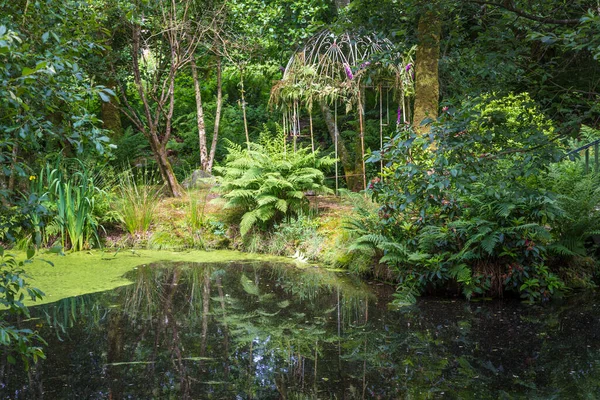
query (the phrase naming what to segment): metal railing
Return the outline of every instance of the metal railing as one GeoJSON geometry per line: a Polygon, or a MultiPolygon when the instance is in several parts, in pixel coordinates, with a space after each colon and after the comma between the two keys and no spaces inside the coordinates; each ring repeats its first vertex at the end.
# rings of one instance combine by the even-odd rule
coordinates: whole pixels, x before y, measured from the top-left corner
{"type": "Polygon", "coordinates": [[[570,157],[574,155],[578,155],[582,152],[584,152],[585,166],[585,173],[590,172],[590,149],[594,148],[593,149],[594,165],[594,172],[598,173],[600,164],[599,157],[600,156],[599,151],[600,143],[600,139],[599,139],[573,150],[565,155],[570,157]]]}

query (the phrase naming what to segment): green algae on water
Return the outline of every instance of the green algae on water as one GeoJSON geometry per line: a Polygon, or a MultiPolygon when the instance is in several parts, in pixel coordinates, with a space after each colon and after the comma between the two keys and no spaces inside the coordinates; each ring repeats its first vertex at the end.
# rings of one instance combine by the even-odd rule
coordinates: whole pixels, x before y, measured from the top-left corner
{"type": "Polygon", "coordinates": [[[204,263],[238,261],[291,261],[286,258],[253,254],[227,250],[222,250],[206,252],[197,250],[184,252],[157,250],[124,250],[116,253],[108,253],[100,251],[74,252],[63,256],[49,253],[40,253],[35,261],[25,267],[31,286],[38,288],[45,293],[44,299],[33,302],[29,298],[24,302],[28,306],[32,306],[54,302],[65,298],[109,290],[133,283],[123,275],[139,266],[162,261],[178,261],[204,263]],[[53,266],[39,259],[51,261],[53,266]]]}

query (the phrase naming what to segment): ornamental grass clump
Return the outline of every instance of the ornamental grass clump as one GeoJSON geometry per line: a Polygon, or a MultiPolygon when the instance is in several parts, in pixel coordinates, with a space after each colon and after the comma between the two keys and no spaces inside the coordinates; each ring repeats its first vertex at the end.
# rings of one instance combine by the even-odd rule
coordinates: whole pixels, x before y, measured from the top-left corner
{"type": "Polygon", "coordinates": [[[117,204],[117,208],[122,220],[124,227],[131,236],[144,236],[149,229],[154,219],[155,212],[159,201],[161,188],[153,184],[152,175],[146,170],[136,175],[132,170],[127,170],[120,175],[118,179],[119,184],[118,193],[120,198],[117,204]]]}
{"type": "Polygon", "coordinates": [[[224,166],[216,169],[222,176],[220,180],[221,185],[220,190],[226,202],[225,207],[238,209],[242,212],[239,224],[241,236],[245,235],[253,228],[267,229],[286,217],[297,215],[303,211],[307,211],[309,203],[305,195],[308,191],[325,194],[333,192],[324,185],[324,176],[322,169],[330,167],[335,163],[335,159],[328,156],[320,157],[318,151],[312,153],[310,148],[300,148],[294,151],[292,146],[287,143],[285,135],[280,130],[274,135],[266,131],[262,133],[259,143],[250,143],[248,148],[244,148],[231,142],[227,145],[228,154],[224,166]]]}

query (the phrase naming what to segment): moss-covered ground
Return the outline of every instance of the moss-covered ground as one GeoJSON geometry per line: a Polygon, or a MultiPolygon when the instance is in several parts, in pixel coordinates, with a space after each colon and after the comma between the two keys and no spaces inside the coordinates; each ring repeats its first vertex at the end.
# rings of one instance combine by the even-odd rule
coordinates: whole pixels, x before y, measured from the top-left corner
{"type": "MultiPolygon", "coordinates": [[[[53,302],[65,298],[90,293],[108,290],[132,283],[128,279],[124,278],[124,274],[138,266],[163,261],[206,262],[221,262],[247,260],[282,261],[291,261],[285,258],[222,250],[208,252],[195,250],[184,252],[177,252],[161,250],[123,250],[115,254],[96,251],[69,253],[63,256],[39,253],[33,263],[24,265],[31,285],[40,289],[45,293],[43,300],[34,302],[28,299],[26,303],[29,306],[53,302]],[[54,266],[40,260],[49,260],[54,266]]],[[[23,259],[25,254],[16,254],[17,259],[23,259]]]]}

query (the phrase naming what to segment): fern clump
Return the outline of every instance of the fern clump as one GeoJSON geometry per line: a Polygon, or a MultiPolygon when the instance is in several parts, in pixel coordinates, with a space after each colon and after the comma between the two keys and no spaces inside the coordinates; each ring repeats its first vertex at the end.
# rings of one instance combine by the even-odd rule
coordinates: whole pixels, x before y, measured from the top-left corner
{"type": "Polygon", "coordinates": [[[227,148],[228,153],[223,167],[216,167],[215,170],[222,175],[220,179],[220,191],[226,201],[225,208],[239,208],[243,213],[239,222],[241,236],[245,235],[253,228],[267,229],[287,217],[299,214],[307,209],[308,203],[305,193],[309,191],[322,194],[333,193],[324,184],[324,175],[322,170],[334,164],[335,160],[328,156],[321,157],[318,151],[313,152],[308,148],[300,148],[295,150],[287,143],[285,135],[280,131],[274,135],[265,130],[262,134],[258,143],[249,143],[247,149],[228,141],[227,148]]]}

